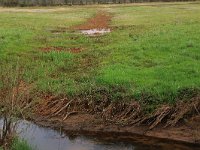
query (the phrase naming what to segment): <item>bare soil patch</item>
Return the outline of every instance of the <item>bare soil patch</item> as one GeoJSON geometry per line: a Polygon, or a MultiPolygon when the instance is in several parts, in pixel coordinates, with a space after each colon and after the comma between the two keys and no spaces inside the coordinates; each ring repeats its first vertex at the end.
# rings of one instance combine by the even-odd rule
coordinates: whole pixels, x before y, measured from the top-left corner
{"type": "Polygon", "coordinates": [[[105,12],[100,11],[102,12],[98,12],[97,15],[92,18],[88,19],[87,22],[86,22],[83,24],[73,27],[73,29],[78,30],[83,30],[98,29],[108,29],[109,27],[109,22],[110,22],[112,17],[109,14],[105,12]]]}
{"type": "Polygon", "coordinates": [[[80,47],[67,48],[65,47],[56,47],[53,46],[49,47],[44,47],[39,49],[43,52],[50,52],[54,51],[59,52],[63,52],[64,51],[74,53],[79,53],[84,49],[80,47]]]}
{"type": "Polygon", "coordinates": [[[71,48],[70,49],[69,48],[70,52],[75,53],[80,53],[83,49],[84,48],[77,47],[75,48],[71,48]]]}
{"type": "Polygon", "coordinates": [[[65,33],[67,30],[67,28],[63,27],[58,27],[55,29],[50,29],[50,32],[54,34],[58,34],[65,33]]]}

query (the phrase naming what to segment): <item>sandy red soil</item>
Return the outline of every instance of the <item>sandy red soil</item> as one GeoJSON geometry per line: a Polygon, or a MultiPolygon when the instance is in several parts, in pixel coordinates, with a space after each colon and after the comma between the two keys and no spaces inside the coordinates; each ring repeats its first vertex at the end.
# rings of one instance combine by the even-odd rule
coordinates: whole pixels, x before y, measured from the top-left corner
{"type": "Polygon", "coordinates": [[[73,29],[78,30],[83,30],[98,29],[105,29],[109,28],[109,23],[111,19],[111,17],[108,13],[104,12],[98,12],[94,17],[89,19],[83,24],[73,27],[73,29]]]}

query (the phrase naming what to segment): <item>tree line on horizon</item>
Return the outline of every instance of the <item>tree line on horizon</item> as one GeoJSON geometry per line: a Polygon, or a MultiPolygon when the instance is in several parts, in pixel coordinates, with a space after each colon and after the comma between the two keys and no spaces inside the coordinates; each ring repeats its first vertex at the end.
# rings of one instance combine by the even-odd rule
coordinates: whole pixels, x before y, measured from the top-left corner
{"type": "Polygon", "coordinates": [[[112,4],[129,3],[133,3],[150,2],[166,2],[183,1],[189,1],[187,0],[0,0],[0,5],[3,6],[22,6],[20,7],[27,6],[47,6],[64,5],[79,5],[96,4],[112,4]]]}

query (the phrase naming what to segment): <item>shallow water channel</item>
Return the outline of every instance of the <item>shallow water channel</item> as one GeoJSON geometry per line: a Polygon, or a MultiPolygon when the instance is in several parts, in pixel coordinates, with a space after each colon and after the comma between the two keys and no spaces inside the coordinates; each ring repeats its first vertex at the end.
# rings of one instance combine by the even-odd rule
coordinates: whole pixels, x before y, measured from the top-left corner
{"type": "MultiPolygon", "coordinates": [[[[39,150],[171,150],[195,150],[200,149],[200,147],[196,145],[189,145],[172,142],[167,141],[169,142],[143,137],[145,138],[136,139],[135,141],[131,140],[116,140],[115,138],[107,140],[101,138],[100,140],[99,138],[92,136],[70,136],[68,135],[52,129],[39,126],[35,124],[24,120],[21,120],[17,122],[16,127],[16,131],[21,139],[25,139],[34,149],[39,150]]],[[[0,124],[2,127],[2,120],[0,120],[0,124]]]]}

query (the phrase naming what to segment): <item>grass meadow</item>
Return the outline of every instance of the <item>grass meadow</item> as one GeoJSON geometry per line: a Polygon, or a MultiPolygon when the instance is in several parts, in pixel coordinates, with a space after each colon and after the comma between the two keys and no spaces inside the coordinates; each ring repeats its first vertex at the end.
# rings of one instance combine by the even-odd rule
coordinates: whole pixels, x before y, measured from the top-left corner
{"type": "Polygon", "coordinates": [[[200,91],[200,3],[196,2],[180,2],[178,3],[156,3],[134,4],[112,5],[78,6],[18,8],[0,8],[0,73],[4,73],[9,68],[20,66],[20,69],[24,71],[23,76],[23,80],[26,84],[34,86],[34,90],[41,93],[46,93],[54,95],[65,95],[71,97],[86,93],[89,94],[102,89],[106,90],[111,96],[113,100],[125,100],[129,101],[135,99],[154,106],[165,103],[173,103],[180,99],[191,97],[195,93],[200,91]],[[81,34],[77,31],[72,29],[72,27],[85,22],[90,18],[100,11],[104,11],[109,13],[112,17],[110,24],[112,32],[103,36],[89,37],[81,34]],[[81,53],[72,53],[69,49],[81,49],[81,53]],[[56,51],[57,48],[65,49],[65,51],[56,51]],[[45,53],[44,49],[52,49],[45,53]]]}

